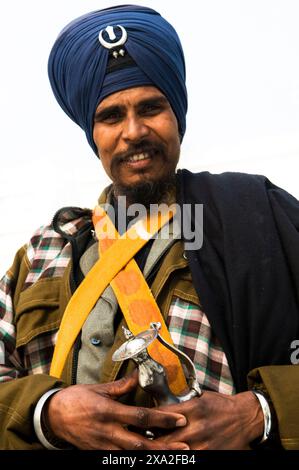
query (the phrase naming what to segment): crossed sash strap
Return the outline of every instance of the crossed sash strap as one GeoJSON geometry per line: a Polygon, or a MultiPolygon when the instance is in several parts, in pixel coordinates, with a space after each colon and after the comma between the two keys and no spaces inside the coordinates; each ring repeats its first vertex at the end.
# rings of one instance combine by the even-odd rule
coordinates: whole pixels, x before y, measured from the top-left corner
{"type": "MultiPolygon", "coordinates": [[[[127,232],[120,236],[110,218],[101,206],[96,206],[93,215],[93,222],[99,243],[99,259],[87,274],[72,296],[65,310],[61,323],[51,365],[50,376],[60,377],[68,355],[74,342],[90,312],[105,289],[110,284],[115,294],[129,329],[135,335],[149,328],[151,322],[161,322],[160,334],[168,343],[173,344],[171,337],[159,308],[142,273],[133,257],[174,215],[174,211],[156,212],[146,219],[140,220],[130,227],[127,232]]],[[[180,394],[185,390],[187,385],[182,366],[177,356],[169,350],[158,341],[154,341],[148,348],[150,355],[165,368],[169,385],[173,393],[180,394]]]]}

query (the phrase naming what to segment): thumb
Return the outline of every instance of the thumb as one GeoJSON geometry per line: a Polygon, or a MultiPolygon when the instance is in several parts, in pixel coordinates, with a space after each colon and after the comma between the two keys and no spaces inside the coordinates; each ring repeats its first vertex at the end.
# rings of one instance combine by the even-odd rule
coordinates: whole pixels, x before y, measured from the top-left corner
{"type": "Polygon", "coordinates": [[[109,394],[111,398],[115,398],[125,394],[135,389],[138,384],[138,372],[136,368],[131,374],[120,379],[114,382],[108,383],[106,384],[105,391],[109,394]]]}

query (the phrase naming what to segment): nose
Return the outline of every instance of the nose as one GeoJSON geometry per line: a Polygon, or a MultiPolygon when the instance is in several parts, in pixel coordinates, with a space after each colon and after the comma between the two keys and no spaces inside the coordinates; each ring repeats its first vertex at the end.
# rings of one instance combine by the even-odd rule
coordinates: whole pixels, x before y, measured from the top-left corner
{"type": "Polygon", "coordinates": [[[122,134],[123,139],[128,142],[138,142],[148,136],[150,131],[148,127],[145,123],[142,117],[132,114],[134,115],[127,116],[124,122],[122,134]]]}

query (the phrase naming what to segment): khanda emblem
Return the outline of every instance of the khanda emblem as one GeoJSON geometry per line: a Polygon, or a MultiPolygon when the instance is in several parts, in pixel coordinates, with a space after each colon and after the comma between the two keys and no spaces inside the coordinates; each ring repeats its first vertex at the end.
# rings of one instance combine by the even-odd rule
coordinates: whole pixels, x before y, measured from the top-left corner
{"type": "MultiPolygon", "coordinates": [[[[125,28],[121,25],[111,26],[110,25],[103,29],[99,33],[99,41],[103,47],[110,50],[116,48],[126,43],[127,37],[127,32],[125,28]],[[121,34],[120,38],[118,40],[116,34],[117,30],[120,30],[121,34]],[[104,32],[105,33],[106,39],[104,39],[104,32]]],[[[117,51],[115,49],[112,53],[113,57],[116,58],[120,55],[123,56],[125,55],[125,50],[121,48],[117,51]]]]}

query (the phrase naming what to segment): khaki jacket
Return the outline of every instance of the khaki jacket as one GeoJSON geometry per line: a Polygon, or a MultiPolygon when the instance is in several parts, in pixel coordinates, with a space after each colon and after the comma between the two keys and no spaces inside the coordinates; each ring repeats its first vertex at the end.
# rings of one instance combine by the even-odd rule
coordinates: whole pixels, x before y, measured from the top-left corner
{"type": "MultiPolygon", "coordinates": [[[[70,277],[71,264],[70,262],[62,277],[57,277],[41,279],[26,290],[21,290],[30,268],[25,246],[18,253],[10,271],[15,281],[14,302],[16,330],[16,347],[21,348],[33,338],[41,333],[55,331],[59,326],[65,308],[71,296],[70,277]]],[[[0,449],[40,449],[41,445],[37,441],[33,427],[32,418],[35,405],[41,396],[50,389],[59,386],[67,386],[71,384],[73,350],[69,355],[61,380],[42,374],[32,375],[0,384],[0,449]]],[[[299,449],[299,405],[298,401],[299,379],[299,366],[265,366],[249,373],[249,387],[257,386],[267,391],[271,398],[277,414],[280,438],[284,449],[299,449]]],[[[172,297],[176,296],[199,305],[199,300],[193,286],[190,271],[186,260],[183,255],[183,245],[177,240],[165,256],[151,287],[154,296],[165,318],[166,317],[172,297]]],[[[112,352],[123,343],[122,321],[117,330],[114,344],[106,358],[102,376],[102,382],[109,382],[128,373],[134,367],[130,362],[126,365],[111,361],[112,352]]],[[[140,389],[130,402],[150,406],[148,398],[140,389]]]]}
{"type": "MultiPolygon", "coordinates": [[[[16,335],[16,347],[19,351],[34,338],[46,332],[56,331],[60,324],[66,305],[71,297],[70,274],[72,263],[70,262],[62,277],[42,278],[24,291],[23,286],[30,268],[25,246],[18,251],[13,265],[9,273],[16,281],[13,300],[15,313],[16,335]]],[[[59,386],[69,386],[72,382],[72,377],[73,349],[68,357],[62,376],[62,381],[44,374],[35,374],[0,384],[0,449],[37,449],[41,447],[36,438],[32,422],[33,411],[38,400],[47,390],[59,386]]],[[[177,240],[164,258],[159,271],[154,280],[151,289],[165,318],[173,296],[177,296],[184,300],[199,305],[199,299],[193,287],[190,272],[186,260],[183,256],[183,245],[177,240]]],[[[134,367],[133,362],[125,366],[121,363],[114,363],[111,358],[113,351],[119,347],[124,341],[122,327],[125,321],[121,321],[116,332],[114,344],[106,358],[102,373],[102,382],[109,382],[130,372],[134,367]]],[[[135,397],[131,397],[130,402],[147,406],[151,404],[146,394],[139,390],[135,397]]]]}

